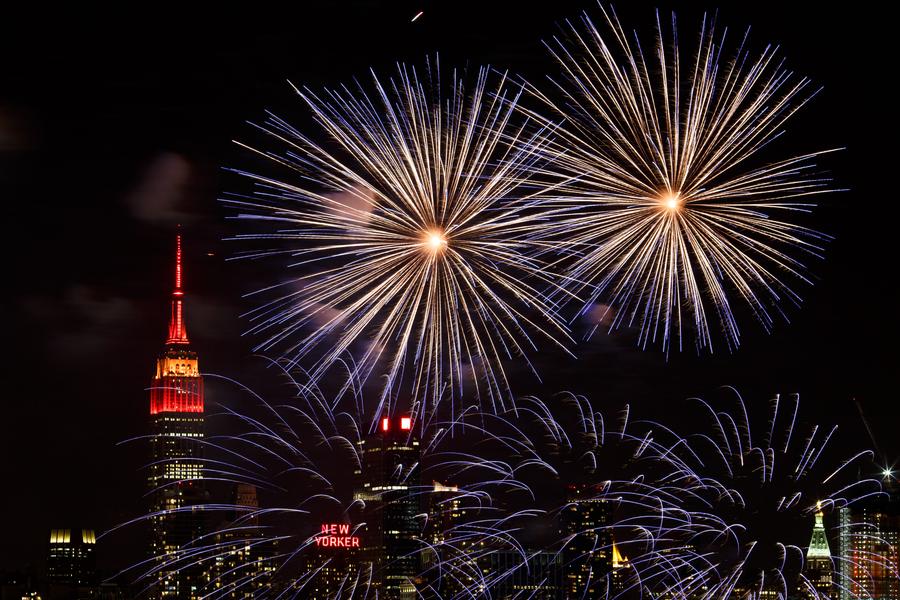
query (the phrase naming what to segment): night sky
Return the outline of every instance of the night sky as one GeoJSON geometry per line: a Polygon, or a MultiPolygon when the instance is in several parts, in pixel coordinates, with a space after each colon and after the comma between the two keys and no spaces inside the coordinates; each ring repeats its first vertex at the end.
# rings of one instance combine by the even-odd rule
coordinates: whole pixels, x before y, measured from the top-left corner
{"type": "MultiPolygon", "coordinates": [[[[272,264],[224,262],[239,249],[222,238],[237,231],[216,199],[235,183],[221,167],[244,165],[247,158],[230,140],[249,135],[248,119],[258,119],[267,107],[301,124],[308,117],[286,81],[318,87],[366,76],[368,67],[387,74],[398,60],[420,63],[437,51],[444,65],[475,66],[486,63],[540,80],[553,68],[539,41],[557,32],[558,23],[594,3],[562,0],[537,3],[445,1],[300,2],[296,11],[253,3],[191,11],[154,2],[135,12],[79,7],[70,11],[6,16],[0,36],[0,191],[4,209],[6,353],[0,432],[3,532],[0,536],[0,572],[41,565],[49,528],[81,524],[103,530],[141,513],[145,447],[120,443],[147,430],[147,386],[165,335],[175,227],[180,223],[185,237],[188,330],[204,371],[225,374],[254,386],[270,375],[251,354],[239,315],[248,306],[240,295],[281,277],[272,264]]],[[[820,162],[844,191],[824,197],[812,223],[834,237],[824,261],[811,263],[818,282],[804,292],[805,304],[768,336],[744,318],[745,344],[736,352],[696,356],[691,350],[665,358],[657,349],[636,350],[633,332],[602,333],[581,348],[578,360],[538,359],[544,384],[520,378],[515,393],[549,395],[564,389],[587,393],[598,406],[616,409],[627,401],[647,414],[679,413],[689,419],[687,396],[716,396],[719,385],[735,385],[764,419],[767,400],[776,392],[802,394],[805,418],[842,425],[840,441],[849,451],[868,444],[852,399],[857,397],[868,415],[882,453],[891,461],[900,455],[895,424],[899,292],[893,284],[896,232],[890,210],[896,191],[895,153],[887,150],[896,138],[895,98],[886,91],[896,69],[891,19],[854,5],[833,13],[818,3],[726,3],[717,20],[739,32],[750,24],[753,48],[779,42],[790,66],[825,88],[789,127],[781,148],[792,154],[842,146],[845,150],[820,162]]],[[[630,1],[618,10],[625,24],[651,36],[655,9],[677,9],[682,37],[688,41],[700,25],[703,9],[630,1]]],[[[113,544],[139,552],[144,541],[135,533],[117,536],[113,544]]],[[[123,564],[108,553],[100,561],[108,569],[123,564]]],[[[216,385],[209,385],[207,402],[216,403],[216,385]]]]}

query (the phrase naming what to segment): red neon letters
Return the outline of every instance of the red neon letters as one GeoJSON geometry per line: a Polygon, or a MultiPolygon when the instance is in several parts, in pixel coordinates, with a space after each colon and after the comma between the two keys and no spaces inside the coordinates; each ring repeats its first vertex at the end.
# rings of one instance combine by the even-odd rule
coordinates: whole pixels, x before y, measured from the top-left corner
{"type": "Polygon", "coordinates": [[[360,542],[359,537],[350,535],[350,524],[321,524],[321,533],[314,538],[317,547],[351,548],[360,548],[360,542]]]}

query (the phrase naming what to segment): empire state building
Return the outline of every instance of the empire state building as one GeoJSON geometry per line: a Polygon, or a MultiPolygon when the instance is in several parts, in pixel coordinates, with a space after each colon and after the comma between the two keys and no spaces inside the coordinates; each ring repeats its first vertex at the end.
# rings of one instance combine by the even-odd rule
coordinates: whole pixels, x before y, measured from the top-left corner
{"type": "Polygon", "coordinates": [[[148,482],[150,490],[151,556],[156,559],[152,577],[156,582],[151,591],[151,597],[187,599],[195,598],[203,584],[200,566],[194,566],[189,558],[191,542],[204,534],[204,514],[200,506],[207,500],[202,481],[203,473],[204,401],[203,380],[199,372],[197,353],[191,349],[185,324],[181,236],[176,237],[175,276],[167,338],[163,352],[156,361],[155,373],[150,386],[150,442],[151,460],[148,473],[148,482]]]}

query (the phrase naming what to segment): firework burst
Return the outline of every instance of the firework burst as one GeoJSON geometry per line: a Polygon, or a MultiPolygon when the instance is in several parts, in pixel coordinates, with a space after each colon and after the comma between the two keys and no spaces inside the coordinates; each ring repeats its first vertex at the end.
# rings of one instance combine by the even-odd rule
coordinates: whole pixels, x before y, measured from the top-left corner
{"type": "Polygon", "coordinates": [[[657,16],[657,45],[648,59],[638,39],[629,37],[613,11],[601,7],[608,37],[586,16],[565,28],[565,36],[546,44],[564,76],[552,85],[559,94],[552,96],[531,88],[544,105],[557,114],[561,123],[554,165],[564,182],[553,187],[557,205],[568,213],[557,225],[558,234],[578,253],[570,273],[571,288],[588,299],[585,310],[599,302],[611,307],[611,328],[637,326],[641,347],[659,343],[666,352],[693,335],[698,349],[711,348],[719,328],[729,349],[740,345],[741,331],[734,310],[739,304],[749,309],[768,332],[786,303],[801,302],[792,284],[809,281],[801,257],[819,256],[826,237],[795,222],[797,214],[811,210],[810,197],[827,191],[828,182],[812,171],[818,151],[765,163],[761,151],[782,134],[782,127],[815,93],[808,80],[787,71],[773,46],[754,56],[741,43],[733,55],[727,55],[728,39],[704,19],[693,61],[682,64],[673,14],[669,38],[657,16]]]}
{"type": "Polygon", "coordinates": [[[401,65],[394,79],[373,78],[374,93],[343,88],[318,95],[306,89],[296,90],[328,137],[327,145],[313,140],[274,114],[258,127],[280,150],[251,149],[291,175],[286,180],[241,170],[257,187],[250,197],[228,197],[225,202],[241,211],[240,217],[274,229],[239,235],[242,240],[261,240],[270,246],[245,256],[290,256],[301,276],[262,292],[278,294],[251,313],[252,332],[266,336],[258,351],[277,349],[293,362],[308,367],[313,382],[343,362],[350,362],[355,381],[365,382],[378,375],[386,381],[375,414],[391,412],[402,387],[405,396],[419,400],[422,411],[448,397],[455,402],[467,388],[499,410],[511,399],[504,360],[527,356],[539,338],[559,346],[568,334],[540,289],[556,284],[534,254],[551,246],[541,239],[549,216],[533,200],[528,186],[547,142],[542,130],[516,120],[519,90],[511,91],[505,78],[481,69],[469,90],[455,72],[445,88],[435,67],[424,80],[412,69],[401,65]]]}

